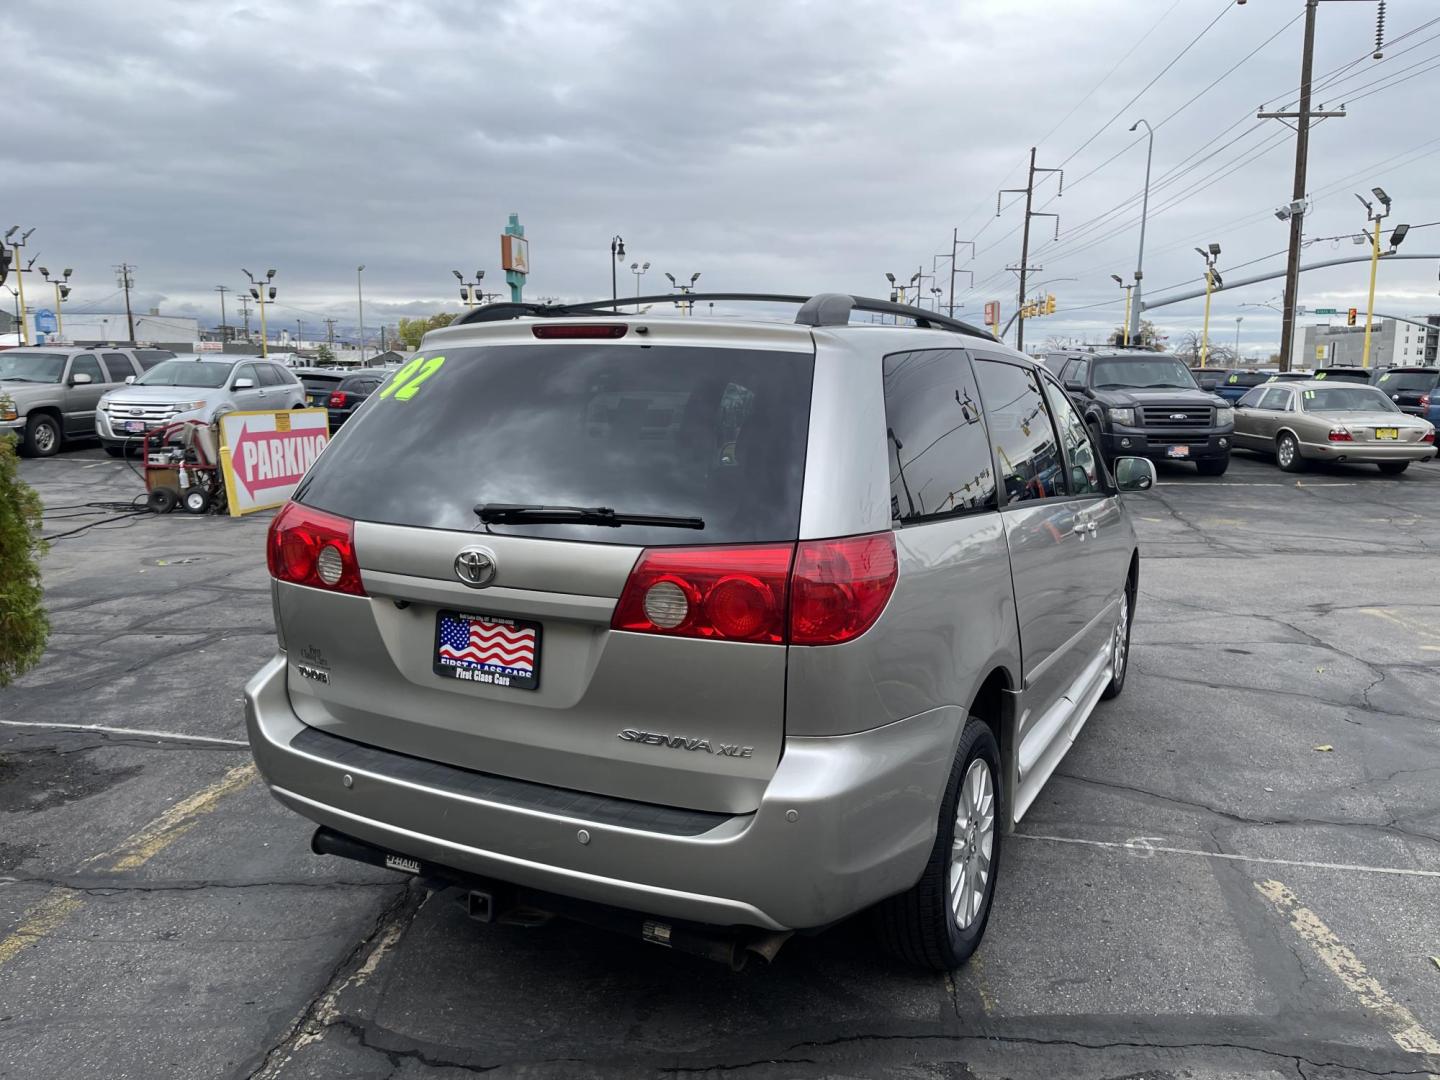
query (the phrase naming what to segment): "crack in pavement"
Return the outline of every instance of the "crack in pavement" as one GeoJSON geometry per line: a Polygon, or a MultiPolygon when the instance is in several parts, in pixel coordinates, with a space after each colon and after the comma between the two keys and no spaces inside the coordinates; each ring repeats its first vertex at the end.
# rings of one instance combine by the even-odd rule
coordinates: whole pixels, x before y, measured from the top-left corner
{"type": "Polygon", "coordinates": [[[308,999],[282,1034],[262,1055],[257,1065],[238,1074],[250,1080],[266,1080],[277,1077],[296,1051],[320,1038],[337,1017],[321,1015],[328,1009],[334,1009],[336,996],[343,990],[375,960],[380,946],[398,939],[413,921],[420,908],[430,896],[427,891],[411,888],[409,881],[395,884],[396,897],[382,908],[368,932],[336,962],[324,981],[308,999]]]}
{"type": "Polygon", "coordinates": [[[1057,771],[1052,775],[1057,778],[1140,795],[1169,804],[1206,812],[1234,824],[1260,827],[1313,825],[1391,833],[1422,841],[1440,844],[1440,836],[1398,827],[1399,818],[1391,818],[1384,822],[1346,821],[1306,817],[1252,817],[1197,800],[1183,798],[1116,781],[1102,780],[1073,773],[1057,771]]]}

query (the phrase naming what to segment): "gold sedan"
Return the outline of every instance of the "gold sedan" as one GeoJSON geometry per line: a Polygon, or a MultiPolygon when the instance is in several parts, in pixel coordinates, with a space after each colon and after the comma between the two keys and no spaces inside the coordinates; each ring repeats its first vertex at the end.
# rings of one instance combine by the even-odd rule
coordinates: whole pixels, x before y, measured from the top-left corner
{"type": "Polygon", "coordinates": [[[1386,395],[1374,387],[1317,380],[1261,384],[1244,395],[1235,405],[1234,446],[1274,454],[1282,471],[1301,472],[1309,460],[1375,464],[1387,476],[1402,473],[1410,463],[1436,457],[1435,428],[1429,421],[1402,412],[1386,395]]]}

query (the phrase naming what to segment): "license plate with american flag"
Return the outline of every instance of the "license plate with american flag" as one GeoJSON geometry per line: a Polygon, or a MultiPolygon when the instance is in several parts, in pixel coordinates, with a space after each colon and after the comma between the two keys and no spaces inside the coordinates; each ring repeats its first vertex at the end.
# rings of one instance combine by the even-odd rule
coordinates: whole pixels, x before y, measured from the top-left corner
{"type": "Polygon", "coordinates": [[[533,622],[492,615],[460,613],[442,610],[437,615],[435,650],[433,669],[437,675],[458,680],[517,689],[534,690],[538,685],[541,624],[533,622]]]}

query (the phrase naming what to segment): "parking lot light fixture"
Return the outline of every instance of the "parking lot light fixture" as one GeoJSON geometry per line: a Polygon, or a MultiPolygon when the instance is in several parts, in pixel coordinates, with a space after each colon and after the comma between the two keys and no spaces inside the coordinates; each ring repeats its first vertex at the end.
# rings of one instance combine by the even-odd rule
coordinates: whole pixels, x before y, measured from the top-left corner
{"type": "Polygon", "coordinates": [[[1208,246],[1208,250],[1197,247],[1195,249],[1206,262],[1205,280],[1206,284],[1205,303],[1200,354],[1200,368],[1206,367],[1208,358],[1208,327],[1210,315],[1212,293],[1216,287],[1223,284],[1219,275],[1215,270],[1215,262],[1220,253],[1220,244],[1212,242],[1208,246]]]}
{"type": "Polygon", "coordinates": [[[275,301],[277,289],[271,283],[276,273],[276,269],[269,269],[263,279],[258,279],[246,269],[242,269],[250,283],[250,294],[259,303],[261,326],[261,355],[268,358],[268,335],[266,311],[266,304],[275,301]]]}

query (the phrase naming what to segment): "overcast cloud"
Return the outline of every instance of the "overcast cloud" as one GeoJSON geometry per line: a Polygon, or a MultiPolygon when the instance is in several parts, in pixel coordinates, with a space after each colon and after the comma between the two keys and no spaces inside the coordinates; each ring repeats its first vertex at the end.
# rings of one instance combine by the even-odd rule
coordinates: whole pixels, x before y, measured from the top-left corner
{"type": "MultiPolygon", "coordinates": [[[[1138,206],[1092,223],[1141,188],[1145,139],[1126,131],[1141,116],[1158,127],[1145,280],[1150,296],[1199,276],[1195,244],[1222,243],[1221,271],[1259,259],[1233,276],[1281,267],[1287,231],[1272,210],[1289,199],[1294,138],[1253,110],[1287,104],[1298,85],[1302,0],[1010,0],[892,3],[514,1],[508,4],[340,0],[72,0],[9,0],[0,10],[7,69],[0,219],[37,228],[28,253],[76,269],[75,309],[117,308],[112,263],[136,264],[137,306],[218,320],[213,285],[243,286],[240,268],[276,268],[281,320],[354,319],[355,265],[365,263],[366,323],[459,306],[450,270],[485,268],[487,285],[499,288],[498,233],[517,210],[531,241],[530,296],[608,296],[610,235],[623,234],[629,252],[619,288],[634,291],[629,261],[651,262],[647,291],[700,270],[704,287],[797,292],[835,290],[883,294],[886,270],[907,277],[949,248],[952,225],[979,248],[956,292],[969,314],[992,298],[1014,311],[1020,208],[995,219],[996,189],[1023,185],[1027,149],[1038,142],[1041,166],[1065,165],[1065,196],[1048,183],[1038,199],[1061,213],[1059,243],[1048,220],[1036,221],[1032,260],[1060,299],[1061,315],[1029,325],[1029,339],[1099,333],[1120,321],[1120,292],[1108,275],[1134,272],[1138,206]],[[1216,25],[1133,105],[1126,104],[1225,8],[1216,25]],[[1280,35],[1197,100],[1196,94],[1278,31],[1280,35]],[[1197,167],[1165,186],[1166,174],[1180,163],[1197,167]]],[[[1440,82],[1440,7],[1431,0],[1390,0],[1390,38],[1437,19],[1372,62],[1374,3],[1320,6],[1316,75],[1359,61],[1316,97],[1331,106],[1353,99],[1349,116],[1318,125],[1311,141],[1309,237],[1354,233],[1365,221],[1352,193],[1383,185],[1396,201],[1393,222],[1440,222],[1434,109],[1440,82]]],[[[1252,306],[1280,295],[1279,281],[1218,296],[1211,324],[1227,343],[1241,314],[1244,344],[1275,345],[1279,316],[1252,306]]],[[[1376,308],[1410,314],[1440,310],[1434,261],[1383,266],[1376,308]]],[[[1304,276],[1302,301],[1363,308],[1368,269],[1358,264],[1304,276]]],[[[1168,333],[1199,328],[1199,302],[1153,313],[1168,333]]],[[[1403,251],[1440,251],[1440,227],[1413,233],[1403,251]]],[[[1326,241],[1310,246],[1307,259],[1362,251],[1326,241]]]]}

